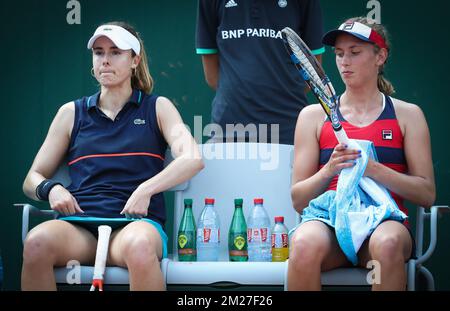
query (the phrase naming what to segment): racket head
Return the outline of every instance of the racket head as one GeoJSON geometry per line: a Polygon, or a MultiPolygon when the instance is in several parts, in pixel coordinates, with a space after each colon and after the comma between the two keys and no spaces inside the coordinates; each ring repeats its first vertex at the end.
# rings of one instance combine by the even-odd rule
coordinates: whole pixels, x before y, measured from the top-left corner
{"type": "Polygon", "coordinates": [[[333,86],[323,68],[304,41],[289,27],[285,27],[281,32],[284,45],[295,66],[319,102],[331,122],[333,127],[336,131],[341,129],[342,127],[337,114],[337,97],[333,86]]]}

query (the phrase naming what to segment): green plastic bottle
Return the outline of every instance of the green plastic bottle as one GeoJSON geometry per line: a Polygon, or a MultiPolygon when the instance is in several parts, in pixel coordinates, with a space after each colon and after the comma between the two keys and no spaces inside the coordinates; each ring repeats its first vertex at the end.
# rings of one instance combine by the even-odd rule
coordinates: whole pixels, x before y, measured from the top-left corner
{"type": "Polygon", "coordinates": [[[184,199],[184,206],[185,206],[182,218],[179,227],[177,239],[178,251],[178,261],[197,261],[196,246],[196,226],[195,221],[192,210],[193,199],[184,199]]]}
{"type": "Polygon", "coordinates": [[[229,259],[231,261],[248,261],[247,240],[247,226],[245,218],[243,212],[243,199],[234,199],[235,208],[231,224],[230,226],[228,239],[229,259]]]}

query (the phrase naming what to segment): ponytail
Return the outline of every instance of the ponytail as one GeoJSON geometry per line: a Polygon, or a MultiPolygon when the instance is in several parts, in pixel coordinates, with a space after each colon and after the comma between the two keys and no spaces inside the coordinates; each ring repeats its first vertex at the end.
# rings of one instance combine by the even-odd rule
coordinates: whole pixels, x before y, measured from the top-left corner
{"type": "Polygon", "coordinates": [[[377,84],[380,91],[386,95],[390,96],[394,94],[395,93],[395,89],[391,82],[384,77],[382,72],[378,76],[377,84]]]}

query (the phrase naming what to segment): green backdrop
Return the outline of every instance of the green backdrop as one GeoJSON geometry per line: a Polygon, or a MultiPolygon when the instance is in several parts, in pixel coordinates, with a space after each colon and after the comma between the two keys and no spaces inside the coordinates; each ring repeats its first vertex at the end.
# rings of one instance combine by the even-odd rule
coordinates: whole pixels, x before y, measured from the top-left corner
{"type": "MultiPolygon", "coordinates": [[[[20,288],[21,254],[22,250],[20,232],[21,220],[19,210],[13,207],[13,203],[30,201],[22,194],[22,182],[59,106],[76,98],[96,92],[97,82],[90,76],[91,56],[85,47],[88,39],[99,23],[115,20],[128,21],[136,27],[143,37],[150,59],[150,68],[155,81],[155,92],[169,98],[176,103],[186,123],[192,127],[195,114],[203,116],[203,124],[209,121],[210,105],[213,94],[204,81],[200,59],[195,53],[196,0],[139,0],[121,1],[81,0],[81,24],[69,25],[66,20],[68,0],[17,0],[0,2],[0,14],[3,26],[1,31],[2,45],[0,52],[2,74],[0,99],[1,107],[1,188],[0,246],[4,264],[4,289],[15,290],[20,288]]],[[[446,19],[450,6],[445,0],[425,2],[417,0],[403,1],[383,0],[381,4],[381,19],[390,31],[393,43],[392,55],[387,66],[387,75],[397,88],[396,97],[419,104],[427,117],[432,135],[433,157],[437,186],[437,204],[450,204],[450,166],[448,162],[447,115],[443,110],[448,103],[444,96],[438,96],[439,92],[446,89],[449,82],[446,72],[450,66],[448,58],[439,56],[438,50],[444,52],[449,48],[446,19]]],[[[450,290],[450,264],[449,236],[450,214],[440,220],[438,248],[426,266],[434,273],[437,289],[450,290]]],[[[368,14],[367,0],[322,0],[326,30],[336,26],[347,17],[368,14]]],[[[324,66],[339,91],[343,89],[334,62],[333,56],[328,49],[324,59],[324,66]]],[[[172,226],[171,217],[173,213],[169,208],[167,228],[172,226]]],[[[172,200],[170,193],[166,197],[170,207],[172,200]]]]}

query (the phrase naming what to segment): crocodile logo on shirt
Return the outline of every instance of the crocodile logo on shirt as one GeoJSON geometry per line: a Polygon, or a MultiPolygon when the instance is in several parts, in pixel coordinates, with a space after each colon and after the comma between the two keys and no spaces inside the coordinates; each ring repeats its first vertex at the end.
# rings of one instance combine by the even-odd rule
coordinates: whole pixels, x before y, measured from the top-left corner
{"type": "Polygon", "coordinates": [[[138,119],[140,118],[134,120],[134,122],[135,125],[145,125],[145,123],[146,123],[144,119],[138,119]]]}

